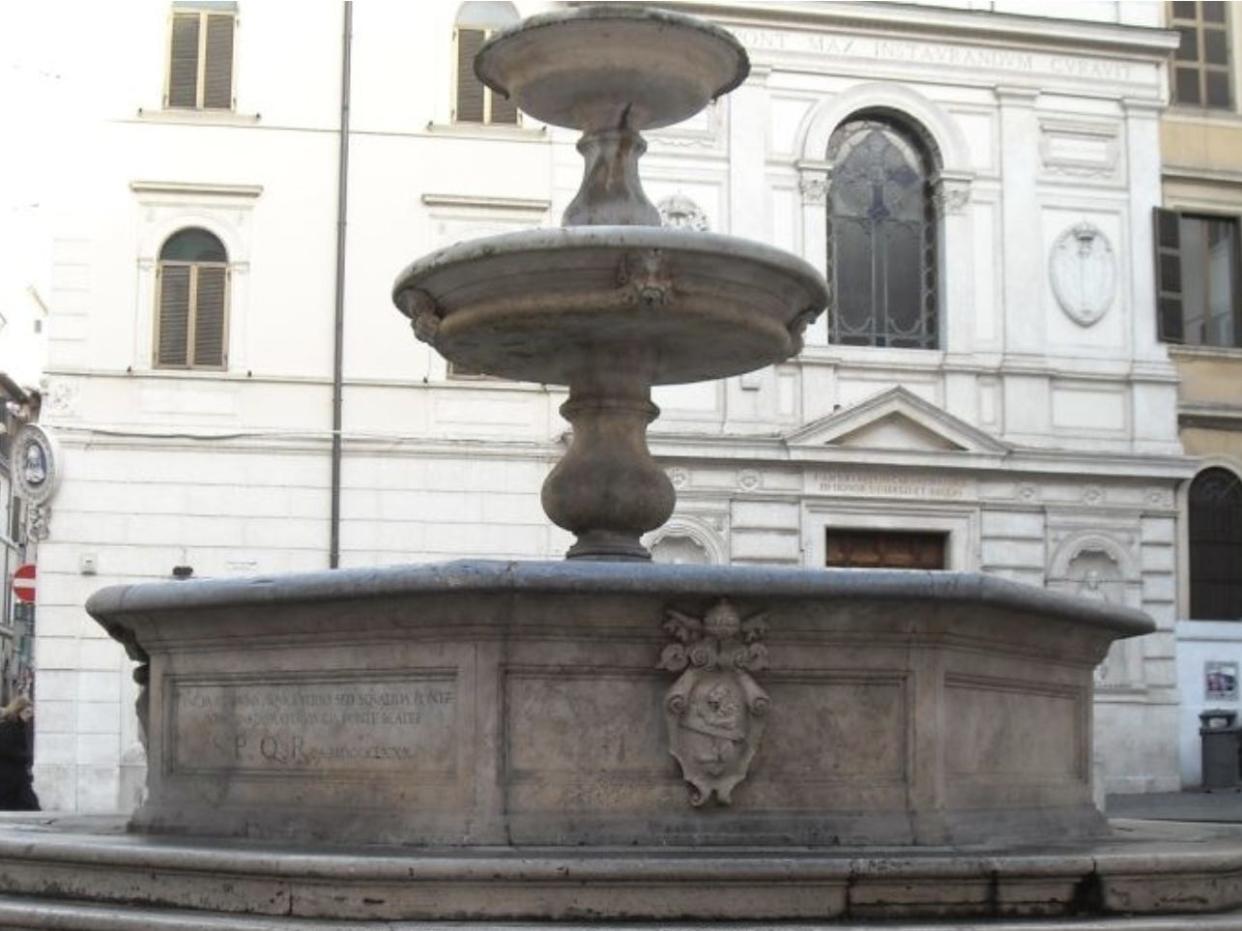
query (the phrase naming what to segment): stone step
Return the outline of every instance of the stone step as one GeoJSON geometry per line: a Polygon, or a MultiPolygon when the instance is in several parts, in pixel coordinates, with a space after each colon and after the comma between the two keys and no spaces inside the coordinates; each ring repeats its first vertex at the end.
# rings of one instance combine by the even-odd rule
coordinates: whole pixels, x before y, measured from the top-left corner
{"type": "MultiPolygon", "coordinates": [[[[181,909],[220,921],[292,918],[303,925],[314,920],[521,922],[530,920],[579,921],[925,921],[935,919],[966,921],[1027,918],[1057,919],[1083,929],[1087,915],[1101,921],[1122,915],[1183,916],[1181,925],[1116,925],[1120,927],[1206,928],[1209,915],[1242,908],[1242,827],[1114,822],[1114,838],[1091,845],[1046,846],[1015,850],[957,848],[731,851],[657,848],[482,848],[435,851],[388,847],[316,849],[251,842],[125,835],[121,819],[29,817],[0,820],[0,884],[10,916],[42,904],[100,910],[98,915],[146,915],[148,910],[181,909]]],[[[32,924],[33,918],[1,927],[73,927],[80,925],[32,924]]]]}
{"type": "MultiPolygon", "coordinates": [[[[309,931],[652,931],[650,925],[615,922],[520,923],[468,922],[309,921],[304,918],[259,917],[180,910],[156,910],[126,906],[97,906],[0,895],[0,929],[23,931],[50,929],[57,931],[289,931],[294,928],[309,931]]],[[[882,931],[1193,931],[1242,931],[1242,910],[1225,914],[1146,917],[1077,918],[1044,920],[987,920],[945,923],[903,922],[882,924],[882,931]]],[[[661,923],[658,931],[702,931],[707,925],[701,922],[661,923]]],[[[831,931],[880,931],[875,924],[833,923],[831,931]]],[[[771,925],[729,922],[728,931],[775,931],[771,925]]],[[[825,924],[781,924],[778,931],[825,931],[825,924]]]]}

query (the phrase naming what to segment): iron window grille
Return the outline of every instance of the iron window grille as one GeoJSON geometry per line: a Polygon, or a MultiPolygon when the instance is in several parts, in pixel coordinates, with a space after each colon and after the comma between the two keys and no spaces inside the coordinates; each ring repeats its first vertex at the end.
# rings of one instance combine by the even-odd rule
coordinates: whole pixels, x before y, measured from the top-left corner
{"type": "Polygon", "coordinates": [[[837,128],[830,140],[827,156],[832,165],[827,208],[827,276],[829,288],[829,338],[832,343],[862,346],[933,349],[938,347],[937,306],[937,250],[936,219],[931,190],[932,163],[921,139],[895,122],[875,117],[854,119],[837,128]]]}

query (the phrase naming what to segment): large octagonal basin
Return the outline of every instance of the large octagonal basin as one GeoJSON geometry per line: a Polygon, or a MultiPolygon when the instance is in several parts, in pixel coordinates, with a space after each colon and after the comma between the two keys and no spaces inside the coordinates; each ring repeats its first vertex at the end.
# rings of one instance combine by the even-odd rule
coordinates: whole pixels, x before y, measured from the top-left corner
{"type": "Polygon", "coordinates": [[[809,846],[1024,842],[1094,836],[1107,829],[1091,800],[1092,672],[1112,641],[1152,630],[1147,616],[975,574],[845,570],[827,571],[591,563],[459,562],[278,577],[112,587],[94,594],[86,608],[140,662],[138,680],[150,683],[139,708],[148,725],[149,795],[132,822],[137,830],[410,845],[626,845],[809,846]],[[719,668],[694,678],[696,668],[722,657],[719,668]]]}

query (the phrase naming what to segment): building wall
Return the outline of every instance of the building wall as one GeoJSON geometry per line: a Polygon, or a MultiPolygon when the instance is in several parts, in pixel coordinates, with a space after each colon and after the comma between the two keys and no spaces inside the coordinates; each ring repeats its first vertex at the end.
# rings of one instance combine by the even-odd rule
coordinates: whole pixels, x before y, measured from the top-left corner
{"type": "MultiPolygon", "coordinates": [[[[677,514],[653,539],[658,557],[822,566],[825,527],[927,528],[949,534],[950,565],[1144,607],[1161,632],[1120,647],[1101,673],[1097,751],[1110,788],[1136,790],[1174,787],[1176,484],[1187,472],[1176,431],[1176,374],[1155,335],[1149,211],[1160,201],[1158,130],[1166,39],[1118,17],[1142,17],[1130,6],[1084,4],[1069,38],[1054,20],[995,15],[983,22],[971,4],[929,6],[918,18],[893,6],[834,4],[813,11],[721,3],[704,10],[736,33],[752,54],[752,78],[691,122],[650,134],[643,179],[653,202],[676,194],[694,200],[711,229],[772,242],[823,268],[827,137],[841,120],[865,107],[899,111],[924,126],[939,148],[941,350],[902,350],[831,346],[820,320],[799,360],[717,383],[660,389],[651,445],[680,488],[677,514]],[[1098,322],[1078,324],[1058,305],[1047,276],[1049,252],[1064,231],[1086,221],[1109,241],[1116,287],[1098,322]]],[[[175,114],[159,109],[168,7],[152,2],[131,9],[133,54],[90,77],[98,113],[81,135],[96,157],[71,187],[54,248],[49,402],[45,416],[66,448],[66,476],[40,556],[38,786],[47,806],[97,810],[134,805],[144,762],[134,723],[128,664],[80,607],[102,584],[168,577],[173,566],[192,566],[197,577],[327,568],[340,8],[324,5],[299,12],[299,42],[287,41],[287,16],[261,5],[240,5],[236,114],[175,114]],[[150,365],[155,261],[164,238],[183,225],[205,225],[226,243],[233,269],[227,372],[158,371],[150,365]]],[[[468,127],[450,123],[452,5],[358,6],[355,10],[345,305],[342,565],[463,557],[559,558],[570,538],[544,520],[538,486],[564,447],[562,388],[450,377],[444,361],[415,340],[388,296],[395,274],[413,258],[462,238],[556,223],[582,176],[572,133],[549,127],[468,127]]]]}
{"type": "MultiPolygon", "coordinates": [[[[1237,219],[1242,230],[1242,132],[1237,121],[1242,109],[1242,70],[1236,66],[1242,46],[1242,16],[1229,4],[1229,44],[1232,63],[1233,108],[1224,110],[1171,106],[1161,120],[1163,206],[1172,210],[1237,219]]],[[[1187,454],[1196,460],[1196,470],[1222,466],[1242,478],[1242,347],[1174,346],[1169,351],[1178,371],[1179,436],[1187,454]]],[[[1179,717],[1179,757],[1183,785],[1196,786],[1202,781],[1198,713],[1208,708],[1229,707],[1242,711],[1240,701],[1207,697],[1205,689],[1205,671],[1209,663],[1234,663],[1242,670],[1242,618],[1190,620],[1189,586],[1191,573],[1186,544],[1187,526],[1183,519],[1179,528],[1181,546],[1178,570],[1178,678],[1183,693],[1179,717]]],[[[1188,483],[1179,489],[1180,510],[1185,514],[1188,483]]]]}

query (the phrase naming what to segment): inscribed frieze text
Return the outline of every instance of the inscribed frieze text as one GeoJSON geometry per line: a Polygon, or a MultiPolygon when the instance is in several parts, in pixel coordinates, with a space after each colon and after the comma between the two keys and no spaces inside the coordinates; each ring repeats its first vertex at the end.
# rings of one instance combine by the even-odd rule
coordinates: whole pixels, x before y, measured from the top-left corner
{"type": "Polygon", "coordinates": [[[456,683],[452,673],[421,672],[395,677],[290,678],[283,681],[172,681],[171,719],[173,765],[179,771],[303,771],[382,770],[395,764],[424,773],[451,773],[455,756],[456,683]]]}
{"type": "Polygon", "coordinates": [[[888,475],[846,470],[819,473],[815,478],[815,487],[820,493],[854,496],[874,496],[912,498],[959,499],[966,495],[966,483],[958,479],[927,475],[888,475]]]}
{"type": "Polygon", "coordinates": [[[1047,74],[1094,80],[1128,81],[1132,79],[1130,63],[1110,59],[1047,54],[1014,49],[976,47],[875,37],[831,35],[804,32],[736,28],[732,31],[750,49],[818,53],[833,57],[1015,72],[1047,74]]]}

